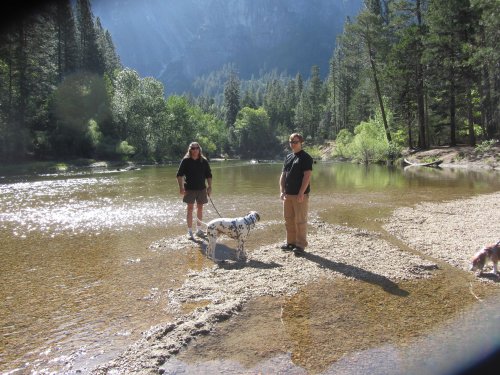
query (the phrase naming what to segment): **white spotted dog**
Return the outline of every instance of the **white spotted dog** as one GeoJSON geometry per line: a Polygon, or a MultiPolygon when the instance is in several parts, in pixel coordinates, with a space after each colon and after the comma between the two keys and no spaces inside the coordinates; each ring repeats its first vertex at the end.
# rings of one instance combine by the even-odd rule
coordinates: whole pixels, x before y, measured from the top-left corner
{"type": "Polygon", "coordinates": [[[244,249],[244,245],[251,229],[255,227],[256,222],[260,220],[260,216],[256,211],[252,211],[245,216],[237,218],[221,218],[212,220],[207,223],[207,233],[208,241],[206,253],[207,257],[218,263],[220,261],[215,258],[215,251],[217,238],[220,234],[224,234],[238,241],[237,256],[238,260],[247,260],[247,255],[244,249]]]}
{"type": "Polygon", "coordinates": [[[485,265],[488,260],[492,261],[493,265],[493,272],[498,278],[498,271],[497,267],[500,256],[500,240],[496,244],[492,244],[484,247],[480,250],[472,257],[470,267],[470,271],[478,271],[477,273],[478,277],[482,272],[485,265]]]}

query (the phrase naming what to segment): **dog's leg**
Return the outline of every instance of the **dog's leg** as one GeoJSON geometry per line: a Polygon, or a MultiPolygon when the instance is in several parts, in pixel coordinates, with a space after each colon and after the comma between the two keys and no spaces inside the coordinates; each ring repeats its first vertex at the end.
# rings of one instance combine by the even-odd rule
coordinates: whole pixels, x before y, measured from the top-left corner
{"type": "Polygon", "coordinates": [[[206,253],[207,258],[214,260],[215,253],[216,241],[217,238],[215,234],[211,232],[207,232],[208,234],[207,252],[206,253]]]}
{"type": "Polygon", "coordinates": [[[218,233],[215,233],[211,239],[212,240],[211,253],[210,258],[213,262],[218,263],[222,261],[218,259],[217,260],[215,253],[217,242],[218,233]]]}
{"type": "Polygon", "coordinates": [[[238,238],[238,242],[237,257],[238,262],[239,260],[246,261],[247,259],[247,255],[244,249],[244,241],[242,238],[238,238]]]}

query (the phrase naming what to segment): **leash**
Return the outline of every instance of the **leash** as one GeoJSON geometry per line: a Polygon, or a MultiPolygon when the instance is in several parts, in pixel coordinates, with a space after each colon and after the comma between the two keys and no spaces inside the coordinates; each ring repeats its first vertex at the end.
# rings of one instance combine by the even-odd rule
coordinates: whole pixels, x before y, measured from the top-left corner
{"type": "MultiPolygon", "coordinates": [[[[215,206],[210,196],[208,196],[209,199],[213,207],[219,216],[221,219],[222,217],[221,215],[215,206]]],[[[208,224],[204,222],[197,218],[197,222],[203,224],[204,226],[208,226],[208,224]]]]}
{"type": "Polygon", "coordinates": [[[213,207],[219,216],[221,219],[222,217],[221,215],[215,206],[210,196],[208,196],[209,199],[213,207]]]}

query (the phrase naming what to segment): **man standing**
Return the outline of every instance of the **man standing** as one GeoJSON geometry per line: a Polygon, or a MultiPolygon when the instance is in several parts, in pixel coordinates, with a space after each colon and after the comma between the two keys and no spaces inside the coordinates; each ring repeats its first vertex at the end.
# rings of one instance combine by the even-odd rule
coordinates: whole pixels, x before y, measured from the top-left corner
{"type": "Polygon", "coordinates": [[[313,162],[312,157],[301,148],[304,140],[301,134],[297,133],[292,133],[289,138],[289,143],[292,153],[286,156],[280,180],[280,197],[283,201],[283,215],[285,220],[286,236],[286,242],[280,248],[285,251],[293,251],[296,256],[302,255],[307,244],[307,229],[308,205],[313,162]]]}

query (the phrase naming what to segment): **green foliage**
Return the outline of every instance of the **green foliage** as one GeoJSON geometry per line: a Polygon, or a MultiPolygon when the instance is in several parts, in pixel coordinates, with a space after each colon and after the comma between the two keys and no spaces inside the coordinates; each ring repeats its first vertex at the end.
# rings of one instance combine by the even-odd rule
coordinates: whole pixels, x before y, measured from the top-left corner
{"type": "Polygon", "coordinates": [[[337,136],[335,146],[334,152],[334,156],[346,158],[351,158],[351,153],[350,146],[353,141],[354,136],[349,130],[345,129],[341,129],[337,136]]]}
{"type": "Polygon", "coordinates": [[[236,120],[236,117],[240,109],[240,82],[236,72],[232,71],[225,85],[224,90],[225,124],[229,128],[233,126],[236,120]]]}
{"type": "Polygon", "coordinates": [[[400,155],[401,147],[394,142],[388,143],[385,137],[385,130],[380,120],[372,119],[368,121],[360,123],[355,129],[353,135],[346,129],[341,130],[338,135],[336,141],[335,156],[349,158],[366,164],[379,162],[389,160],[394,160],[400,155]]]}
{"type": "Polygon", "coordinates": [[[203,151],[205,155],[210,157],[219,156],[227,150],[228,146],[228,130],[223,121],[210,114],[203,112],[198,106],[192,106],[190,110],[190,116],[195,126],[196,135],[192,138],[196,140],[203,146],[203,151]]]}
{"type": "Polygon", "coordinates": [[[376,121],[372,120],[368,122],[363,122],[355,128],[353,141],[351,145],[351,151],[354,159],[366,164],[373,162],[378,162],[384,160],[388,146],[383,129],[380,126],[376,121]]]}
{"type": "Polygon", "coordinates": [[[498,140],[494,139],[490,139],[492,140],[487,140],[482,142],[475,147],[475,152],[479,154],[483,154],[490,151],[495,144],[498,143],[498,140]]]}
{"type": "Polygon", "coordinates": [[[115,150],[117,154],[121,156],[124,161],[128,160],[130,156],[134,155],[135,153],[135,149],[133,146],[129,145],[127,141],[121,141],[116,145],[116,149],[115,150]]]}
{"type": "Polygon", "coordinates": [[[386,150],[385,151],[384,159],[393,162],[399,158],[401,157],[402,148],[399,146],[394,142],[390,142],[387,146],[386,150]]]}
{"type": "Polygon", "coordinates": [[[320,160],[322,157],[322,152],[319,145],[315,145],[309,146],[305,144],[303,148],[313,159],[320,160]]]}
{"type": "Polygon", "coordinates": [[[90,146],[94,149],[96,149],[100,143],[103,137],[103,136],[96,121],[94,119],[90,119],[88,122],[88,126],[86,134],[86,138],[88,139],[90,146]]]}
{"type": "Polygon", "coordinates": [[[91,157],[102,137],[98,124],[105,121],[108,115],[108,109],[105,105],[108,101],[106,89],[103,81],[98,75],[80,73],[70,76],[60,84],[54,94],[53,104],[56,127],[50,132],[55,154],[59,156],[80,156],[91,157]]]}
{"type": "MultiPolygon", "coordinates": [[[[403,145],[423,147],[466,140],[473,144],[475,137],[498,139],[500,127],[497,117],[500,99],[497,81],[500,73],[498,41],[500,37],[500,9],[498,0],[388,1],[367,1],[364,10],[354,19],[348,20],[332,56],[327,80],[322,81],[318,66],[312,66],[309,79],[298,74],[294,77],[274,71],[259,73],[258,78],[239,80],[236,66],[230,64],[198,80],[199,98],[175,95],[165,98],[163,85],[155,79],[141,77],[132,69],[122,69],[110,35],[93,15],[90,0],[50,2],[40,7],[40,13],[6,29],[0,40],[0,158],[7,161],[33,154],[38,159],[79,157],[128,158],[162,161],[181,158],[189,141],[198,140],[210,156],[226,154],[244,157],[278,157],[283,151],[280,142],[296,131],[303,133],[311,153],[316,153],[325,138],[337,136],[335,154],[367,163],[397,158],[403,145]]],[[[478,145],[478,153],[487,149],[489,142],[478,145]]]]}
{"type": "Polygon", "coordinates": [[[168,136],[169,126],[165,105],[162,83],[152,78],[147,78],[141,79],[135,70],[125,69],[117,74],[114,84],[114,96],[112,102],[112,110],[114,121],[118,125],[117,132],[120,139],[128,141],[136,150],[136,156],[149,159],[162,153],[158,144],[166,143],[170,140],[168,136]]]}
{"type": "Polygon", "coordinates": [[[275,157],[279,144],[269,125],[269,117],[267,113],[263,108],[255,109],[244,107],[239,113],[235,125],[235,135],[238,142],[238,152],[243,158],[258,157],[275,157]]]}

